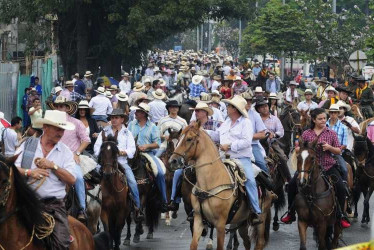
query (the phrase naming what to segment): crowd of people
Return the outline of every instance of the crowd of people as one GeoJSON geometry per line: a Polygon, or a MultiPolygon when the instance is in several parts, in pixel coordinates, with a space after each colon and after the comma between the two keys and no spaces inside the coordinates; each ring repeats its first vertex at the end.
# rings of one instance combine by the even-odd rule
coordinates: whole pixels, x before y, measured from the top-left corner
{"type": "MultiPolygon", "coordinates": [[[[335,184],[340,205],[344,204],[347,169],[342,154],[353,150],[353,133],[359,133],[360,129],[351,109],[354,103],[359,105],[365,118],[373,117],[373,92],[361,75],[351,75],[350,80],[334,87],[325,77],[312,79],[316,89],[299,90],[299,81],[292,80],[287,84],[282,82],[276,69],[272,71],[255,61],[242,65],[233,62],[232,58],[214,53],[208,54],[189,51],[158,51],[149,55],[147,67],[136,70],[131,74],[124,72],[118,85],[106,86],[102,77],[92,81],[93,74],[87,70],[82,80],[79,74],[75,74],[72,79],[56,86],[46,101],[49,110],[42,110],[41,89],[37,78],[34,87],[25,89],[22,107],[23,117],[13,117],[9,128],[2,129],[1,139],[5,156],[20,154],[16,163],[22,175],[32,179],[47,179],[36,192],[42,199],[52,197],[56,198],[55,206],[62,207],[66,184],[74,184],[80,205],[79,219],[85,219],[85,191],[80,163],[82,154],[98,156],[102,142],[102,135],[118,135],[119,161],[124,169],[135,205],[135,213],[138,220],[143,218],[136,181],[128,162],[134,155],[136,147],[151,157],[157,165],[156,183],[162,195],[162,212],[178,210],[180,200],[176,191],[183,170],[177,170],[174,175],[171,202],[167,203],[165,176],[159,156],[165,151],[169,130],[179,131],[198,121],[216,143],[221,151],[239,159],[244,167],[247,180],[245,184],[249,201],[257,215],[261,213],[256,186],[251,166],[252,161],[265,172],[269,171],[265,160],[267,156],[260,140],[283,138],[284,130],[280,117],[285,107],[293,107],[299,112],[305,112],[311,117],[311,124],[301,136],[303,141],[312,141],[316,139],[321,143],[321,152],[317,154],[319,162],[329,176],[342,171],[343,175],[335,184]],[[182,105],[187,103],[191,108],[192,115],[185,117],[179,114],[182,105]],[[27,135],[37,139],[29,142],[27,135]],[[23,131],[24,137],[16,133],[23,131]],[[31,160],[31,164],[26,163],[25,159],[31,160]]],[[[289,180],[289,213],[282,221],[289,224],[296,218],[292,206],[296,188],[295,177],[289,180]]],[[[374,123],[370,123],[367,129],[370,140],[374,143],[374,123]]],[[[351,226],[342,212],[339,217],[344,228],[351,226]]],[[[262,223],[257,216],[253,223],[262,223]]]]}

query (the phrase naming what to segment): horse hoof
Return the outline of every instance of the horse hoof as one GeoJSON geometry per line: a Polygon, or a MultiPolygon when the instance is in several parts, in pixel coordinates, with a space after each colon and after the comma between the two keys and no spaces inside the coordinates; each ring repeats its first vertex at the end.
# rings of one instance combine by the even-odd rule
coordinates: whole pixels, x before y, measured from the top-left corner
{"type": "Polygon", "coordinates": [[[279,224],[277,223],[278,224],[273,224],[273,229],[274,231],[278,231],[279,229],[279,224]]]}
{"type": "Polygon", "coordinates": [[[123,243],[124,246],[130,246],[130,239],[125,239],[123,243]]]}
{"type": "Polygon", "coordinates": [[[213,244],[209,243],[208,243],[206,247],[206,250],[213,250],[213,244]]]}
{"type": "Polygon", "coordinates": [[[153,239],[153,233],[148,233],[146,239],[153,239]]]}
{"type": "Polygon", "coordinates": [[[172,218],[175,219],[178,217],[177,211],[174,211],[172,214],[172,218]]]}
{"type": "Polygon", "coordinates": [[[169,226],[171,225],[171,220],[170,219],[166,219],[165,222],[166,225],[169,226]]]}
{"type": "Polygon", "coordinates": [[[139,235],[135,235],[133,239],[134,244],[135,243],[139,243],[140,241],[140,236],[139,235]]]}

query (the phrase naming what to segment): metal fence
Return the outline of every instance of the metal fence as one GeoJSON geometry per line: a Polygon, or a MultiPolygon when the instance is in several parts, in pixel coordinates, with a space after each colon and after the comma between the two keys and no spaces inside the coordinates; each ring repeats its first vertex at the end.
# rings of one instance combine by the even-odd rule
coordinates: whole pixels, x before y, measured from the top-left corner
{"type": "Polygon", "coordinates": [[[0,63],[0,111],[4,113],[6,119],[10,121],[12,117],[16,112],[17,102],[17,86],[19,74],[19,63],[0,63]]]}

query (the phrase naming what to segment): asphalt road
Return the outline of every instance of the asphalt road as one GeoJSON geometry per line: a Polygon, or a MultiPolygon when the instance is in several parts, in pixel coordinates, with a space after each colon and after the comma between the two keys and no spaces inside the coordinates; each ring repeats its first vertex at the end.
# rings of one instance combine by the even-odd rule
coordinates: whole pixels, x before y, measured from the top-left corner
{"type": "MultiPolygon", "coordinates": [[[[183,205],[181,205],[178,214],[178,218],[172,220],[170,226],[166,226],[164,220],[160,220],[160,225],[154,234],[154,238],[150,240],[146,240],[146,233],[142,234],[140,243],[135,243],[131,242],[131,246],[121,246],[121,249],[144,250],[166,250],[189,249],[189,245],[192,237],[189,228],[189,223],[185,221],[186,215],[183,209],[183,205]]],[[[271,229],[270,234],[270,241],[266,248],[267,249],[287,250],[298,249],[299,247],[299,238],[298,234],[297,223],[295,222],[290,225],[281,224],[280,229],[276,232],[271,229]]],[[[362,226],[360,221],[363,207],[362,197],[359,204],[359,222],[352,222],[352,226],[348,229],[344,230],[342,239],[348,245],[371,240],[370,239],[370,226],[362,226]]],[[[312,236],[312,229],[308,228],[308,234],[307,245],[308,249],[316,249],[316,244],[312,236]]],[[[208,242],[208,238],[201,238],[199,244],[199,249],[205,249],[205,247],[208,242]]],[[[373,214],[374,201],[372,199],[370,203],[370,214],[373,214]]],[[[239,239],[240,243],[239,249],[244,249],[241,239],[239,239]]],[[[122,233],[122,242],[125,237],[125,230],[122,233]]],[[[228,242],[228,235],[226,235],[225,244],[228,242]]],[[[216,247],[216,243],[214,238],[214,250],[216,247]]],[[[344,246],[344,242],[340,241],[341,246],[344,246]]],[[[283,210],[280,214],[283,214],[283,210]]]]}

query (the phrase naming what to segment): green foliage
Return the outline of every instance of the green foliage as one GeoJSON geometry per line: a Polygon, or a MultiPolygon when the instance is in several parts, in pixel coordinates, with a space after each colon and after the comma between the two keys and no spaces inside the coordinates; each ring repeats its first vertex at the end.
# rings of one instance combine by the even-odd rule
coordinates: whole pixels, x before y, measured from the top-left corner
{"type": "Polygon", "coordinates": [[[232,26],[228,24],[230,23],[224,21],[215,25],[214,31],[215,35],[215,39],[218,40],[213,44],[220,44],[220,46],[224,47],[231,55],[235,57],[238,55],[239,49],[239,29],[237,28],[232,28],[232,26]]]}

